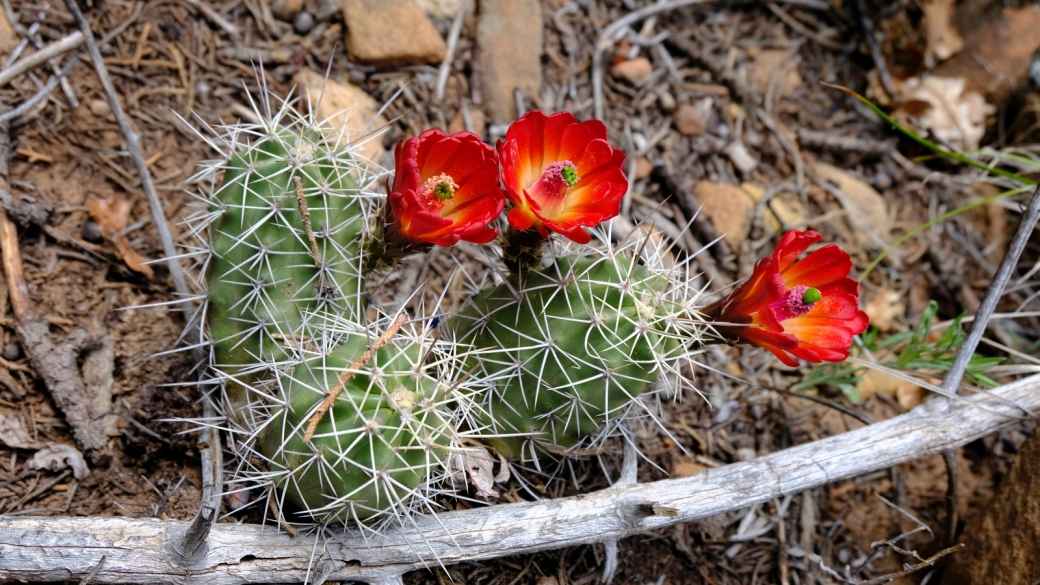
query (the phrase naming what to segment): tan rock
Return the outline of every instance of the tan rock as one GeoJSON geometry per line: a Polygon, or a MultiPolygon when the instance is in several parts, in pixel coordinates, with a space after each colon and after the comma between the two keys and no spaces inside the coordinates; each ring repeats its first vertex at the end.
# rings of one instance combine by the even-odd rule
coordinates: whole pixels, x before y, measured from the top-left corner
{"type": "Polygon", "coordinates": [[[0,54],[8,55],[18,45],[19,39],[12,25],[6,15],[6,11],[0,10],[0,54]]]}
{"type": "Polygon", "coordinates": [[[737,186],[701,181],[695,186],[695,195],[702,208],[702,213],[711,220],[718,233],[724,234],[727,242],[732,246],[736,247],[749,236],[753,216],[755,203],[750,196],[737,186]]]}
{"type": "Polygon", "coordinates": [[[644,156],[641,156],[636,159],[636,168],[635,177],[638,181],[649,177],[655,167],[652,162],[644,156]]]}
{"type": "Polygon", "coordinates": [[[646,57],[638,57],[637,58],[625,60],[613,65],[610,72],[613,77],[623,79],[635,85],[640,85],[652,75],[653,71],[653,65],[646,57]]]}
{"type": "Polygon", "coordinates": [[[542,13],[540,0],[481,0],[476,36],[477,58],[480,68],[481,87],[487,112],[494,123],[510,123],[517,118],[515,91],[519,89],[531,95],[537,95],[540,89],[542,74],[541,56],[542,50],[542,13]]]}
{"type": "MultiPolygon", "coordinates": [[[[483,136],[487,124],[486,115],[482,110],[474,108],[467,108],[466,112],[469,118],[472,129],[471,131],[479,136],[483,136]]],[[[459,111],[449,124],[447,130],[448,134],[452,134],[466,130],[465,119],[464,121],[462,110],[459,111]]]]}
{"type": "Polygon", "coordinates": [[[389,67],[430,63],[438,63],[443,60],[446,50],[445,41],[415,0],[342,0],[344,20],[347,26],[346,45],[352,60],[372,65],[389,67]]]}
{"type": "Polygon", "coordinates": [[[269,6],[272,14],[277,18],[284,21],[290,21],[304,8],[304,0],[266,0],[269,6]]]}
{"type": "Polygon", "coordinates": [[[780,49],[766,49],[759,52],[753,61],[748,74],[749,78],[754,81],[759,92],[766,92],[775,74],[776,91],[778,96],[786,96],[791,94],[804,82],[798,70],[795,57],[790,55],[788,50],[780,49]]]}
{"type": "Polygon", "coordinates": [[[680,133],[690,136],[696,136],[704,133],[711,116],[714,100],[709,97],[698,100],[692,104],[682,104],[678,109],[674,116],[676,127],[680,133]]]}
{"type": "Polygon", "coordinates": [[[458,11],[463,6],[463,0],[417,0],[418,4],[426,13],[439,18],[449,19],[454,18],[458,11]]]}
{"type": "Polygon", "coordinates": [[[387,122],[383,116],[376,117],[380,104],[360,88],[347,82],[338,82],[330,79],[326,80],[323,75],[305,68],[293,77],[302,100],[309,100],[311,107],[317,106],[319,119],[328,119],[335,131],[345,131],[348,142],[358,142],[354,155],[359,159],[376,162],[384,151],[381,137],[370,134],[385,126],[387,122]],[[316,103],[321,95],[321,103],[316,103]],[[362,135],[362,130],[368,134],[362,135]]]}

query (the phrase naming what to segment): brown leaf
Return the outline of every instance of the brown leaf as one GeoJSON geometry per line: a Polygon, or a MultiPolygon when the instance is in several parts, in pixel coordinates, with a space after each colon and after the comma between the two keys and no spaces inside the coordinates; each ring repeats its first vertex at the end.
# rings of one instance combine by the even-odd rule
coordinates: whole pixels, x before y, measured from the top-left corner
{"type": "Polygon", "coordinates": [[[44,445],[33,440],[17,412],[5,409],[0,411],[0,442],[12,448],[19,449],[38,449],[44,445]]]}
{"type": "Polygon", "coordinates": [[[922,78],[911,78],[902,85],[897,98],[898,107],[893,113],[893,117],[905,124],[929,131],[940,140],[959,150],[976,150],[985,133],[986,117],[997,111],[979,93],[965,90],[965,79],[926,75],[922,78]]]}
{"type": "Polygon", "coordinates": [[[87,208],[92,218],[98,225],[105,239],[115,245],[120,257],[129,268],[150,278],[154,275],[153,270],[146,264],[147,260],[131,248],[128,240],[123,233],[129,223],[130,203],[122,199],[110,198],[109,199],[93,200],[87,202],[87,208]]]}

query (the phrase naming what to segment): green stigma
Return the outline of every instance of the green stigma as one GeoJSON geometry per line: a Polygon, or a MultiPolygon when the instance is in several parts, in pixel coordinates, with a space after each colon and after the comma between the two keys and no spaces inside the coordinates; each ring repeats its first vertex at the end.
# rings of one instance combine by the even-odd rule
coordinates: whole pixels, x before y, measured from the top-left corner
{"type": "Polygon", "coordinates": [[[454,192],[453,186],[445,182],[441,182],[436,185],[434,189],[434,195],[439,199],[445,200],[449,200],[453,198],[454,192]]]}
{"type": "Polygon", "coordinates": [[[813,304],[819,301],[822,297],[820,291],[816,288],[808,288],[803,295],[802,302],[807,305],[813,304]]]}
{"type": "Polygon", "coordinates": [[[561,168],[561,176],[568,185],[572,187],[578,182],[577,171],[575,167],[568,165],[561,168]]]}

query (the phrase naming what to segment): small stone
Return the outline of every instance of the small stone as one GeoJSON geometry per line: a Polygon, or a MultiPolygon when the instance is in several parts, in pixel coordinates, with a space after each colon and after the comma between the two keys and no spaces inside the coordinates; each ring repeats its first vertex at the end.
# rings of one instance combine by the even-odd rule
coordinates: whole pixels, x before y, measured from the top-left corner
{"type": "Polygon", "coordinates": [[[93,99],[88,102],[88,107],[93,115],[99,117],[105,117],[110,115],[111,111],[109,103],[103,99],[93,99]]]}
{"type": "Polygon", "coordinates": [[[725,147],[724,151],[729,157],[735,166],[743,173],[749,173],[757,167],[758,161],[751,153],[743,143],[735,140],[725,147]]]}
{"type": "Polygon", "coordinates": [[[711,97],[698,100],[693,104],[681,104],[674,116],[676,126],[680,133],[689,136],[697,136],[703,134],[711,117],[714,100],[711,97]]]}
{"type": "Polygon", "coordinates": [[[315,24],[315,18],[309,11],[300,11],[293,20],[293,26],[296,33],[300,35],[305,35],[311,31],[315,24]]]}
{"type": "Polygon", "coordinates": [[[662,91],[659,96],[658,99],[661,109],[667,112],[674,112],[677,106],[675,97],[669,91],[662,91]]]}
{"type": "Polygon", "coordinates": [[[453,19],[461,7],[463,0],[417,0],[420,7],[428,14],[435,17],[446,19],[453,19]]]}
{"type": "Polygon", "coordinates": [[[442,37],[423,11],[414,0],[342,0],[344,20],[347,26],[346,45],[352,60],[382,67],[403,66],[441,62],[447,49],[442,37]]]}
{"type": "Polygon", "coordinates": [[[297,14],[303,9],[304,4],[304,0],[269,0],[269,6],[272,14],[277,18],[284,21],[292,21],[297,14]]]}
{"type": "MultiPolygon", "coordinates": [[[[482,110],[474,108],[467,108],[466,113],[469,118],[472,129],[471,131],[479,136],[483,136],[486,126],[486,115],[482,110]]],[[[465,121],[463,115],[461,108],[449,124],[447,130],[448,134],[453,134],[459,132],[466,131],[465,121]]]]}
{"type": "MultiPolygon", "coordinates": [[[[379,103],[360,88],[347,82],[337,82],[309,69],[303,69],[293,78],[304,101],[309,100],[311,104],[318,104],[318,99],[321,95],[318,115],[319,119],[328,119],[338,134],[340,128],[346,128],[346,137],[349,142],[363,137],[359,133],[367,127],[369,131],[383,127],[388,122],[381,116],[376,117],[379,110],[379,103]]],[[[378,138],[363,141],[354,151],[357,158],[374,162],[378,160],[384,151],[382,141],[378,138]]]]}
{"type": "Polygon", "coordinates": [[[755,57],[748,74],[748,78],[754,82],[759,92],[764,93],[768,90],[771,81],[775,80],[775,90],[779,96],[786,96],[791,94],[802,85],[803,79],[798,70],[796,58],[785,49],[767,49],[762,51],[755,57]]]}
{"type": "Polygon", "coordinates": [[[15,342],[9,342],[4,345],[3,349],[0,353],[5,360],[13,362],[19,360],[22,356],[22,349],[19,343],[15,342]]]}
{"type": "Polygon", "coordinates": [[[638,181],[644,179],[650,176],[654,168],[654,165],[648,158],[641,156],[636,159],[636,168],[635,177],[638,181]]]}
{"type": "Polygon", "coordinates": [[[754,213],[755,203],[750,196],[737,186],[702,181],[697,183],[695,190],[696,199],[702,205],[702,212],[709,218],[719,234],[725,235],[726,240],[732,247],[737,247],[749,234],[754,213]]]}
{"type": "Polygon", "coordinates": [[[638,57],[633,59],[629,59],[616,64],[611,69],[611,75],[617,78],[624,79],[634,85],[640,85],[648,79],[653,73],[653,65],[646,57],[638,57]]]}
{"type": "Polygon", "coordinates": [[[93,243],[101,243],[103,240],[103,234],[99,225],[93,219],[88,219],[83,224],[81,230],[81,234],[84,240],[93,243]]]}
{"type": "Polygon", "coordinates": [[[484,106],[495,124],[509,124],[518,117],[515,94],[518,89],[533,97],[539,95],[542,75],[541,55],[543,32],[541,0],[481,0],[476,35],[477,59],[480,68],[481,88],[485,102],[484,106]]]}

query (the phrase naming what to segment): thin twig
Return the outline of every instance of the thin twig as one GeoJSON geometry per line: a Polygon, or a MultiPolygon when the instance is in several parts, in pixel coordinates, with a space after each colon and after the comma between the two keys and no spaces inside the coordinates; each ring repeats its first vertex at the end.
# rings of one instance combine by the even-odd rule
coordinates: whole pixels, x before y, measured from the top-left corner
{"type": "Polygon", "coordinates": [[[7,112],[0,116],[0,124],[8,122],[17,118],[23,115],[34,107],[51,93],[65,78],[68,73],[78,62],[78,57],[73,55],[59,72],[55,75],[33,96],[17,107],[7,112]]]}
{"type": "Polygon", "coordinates": [[[449,31],[447,42],[447,49],[439,69],[435,88],[434,101],[439,104],[443,99],[448,77],[450,73],[461,31],[466,18],[471,9],[472,5],[471,0],[465,0],[459,3],[458,9],[449,31]]]}
{"type": "Polygon", "coordinates": [[[1007,251],[974,317],[970,331],[955,356],[940,386],[949,393],[955,393],[971,359],[977,348],[1007,284],[1011,277],[1040,217],[1040,184],[1034,190],[1007,251]]]}
{"type": "Polygon", "coordinates": [[[319,254],[319,250],[314,232],[313,231],[308,206],[307,206],[301,178],[298,176],[294,176],[293,181],[295,185],[295,193],[304,226],[305,232],[308,238],[311,249],[312,256],[316,266],[320,269],[322,265],[319,254]]]}
{"type": "Polygon", "coordinates": [[[119,98],[106,69],[89,24],[75,0],[65,0],[66,6],[80,27],[97,74],[103,88],[112,113],[127,144],[127,149],[137,168],[143,189],[147,197],[155,224],[161,240],[168,267],[177,293],[183,300],[186,317],[194,311],[194,306],[189,299],[192,295],[189,289],[181,266],[177,259],[177,251],[168,227],[162,203],[156,191],[149,171],[140,147],[139,141],[121,104],[119,98]]]}
{"type": "Polygon", "coordinates": [[[83,32],[77,31],[39,50],[31,55],[0,72],[0,86],[5,85],[18,76],[52,59],[78,47],[85,39],[83,32]]]}
{"type": "Polygon", "coordinates": [[[344,388],[346,383],[350,381],[359,369],[365,365],[372,357],[375,351],[388,343],[403,325],[407,319],[402,312],[395,320],[387,330],[356,360],[349,365],[340,375],[337,382],[328,392],[309,422],[302,442],[306,443],[310,441],[320,421],[332,406],[344,388]]]}
{"type": "Polygon", "coordinates": [[[865,0],[857,0],[857,6],[859,14],[859,21],[883,86],[890,97],[895,98],[895,86],[886,62],[878,44],[873,34],[872,26],[865,0]]]}

